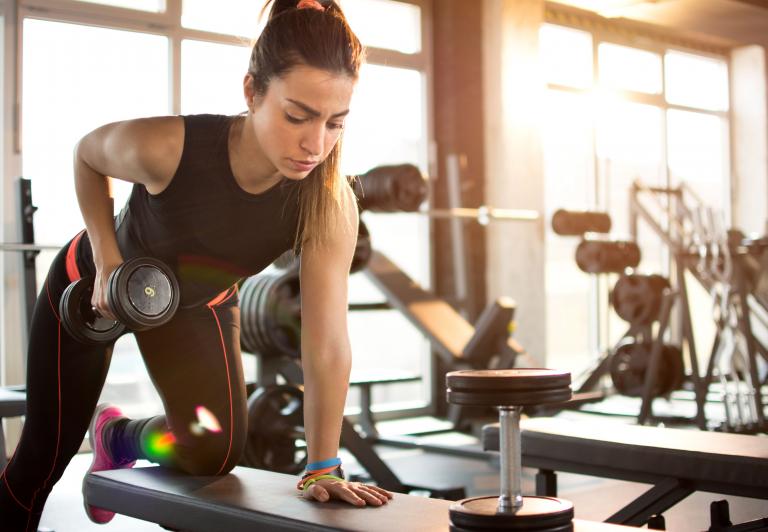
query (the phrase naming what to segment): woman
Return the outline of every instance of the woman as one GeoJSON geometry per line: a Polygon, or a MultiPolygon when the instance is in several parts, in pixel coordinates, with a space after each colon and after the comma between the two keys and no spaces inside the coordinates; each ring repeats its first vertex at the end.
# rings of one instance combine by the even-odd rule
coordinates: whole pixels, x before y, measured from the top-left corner
{"type": "MultiPolygon", "coordinates": [[[[288,248],[300,249],[302,256],[302,360],[305,382],[305,423],[309,465],[299,487],[307,497],[320,502],[336,498],[359,506],[384,504],[392,495],[380,488],[344,481],[337,453],[351,361],[346,325],[347,279],[357,232],[357,210],[350,186],[339,172],[339,141],[362,58],[362,48],[334,0],[274,0],[265,29],[255,45],[244,84],[247,113],[234,117],[207,115],[140,119],[106,125],[84,136],[75,152],[75,186],[86,229],[63,248],[53,264],[34,311],[28,356],[28,412],[19,446],[0,479],[0,530],[35,530],[47,497],[89,429],[94,458],[90,471],[129,467],[140,457],[196,475],[224,475],[234,467],[243,449],[246,433],[246,401],[239,348],[239,314],[236,281],[263,269],[288,248]],[[109,365],[112,345],[83,345],[66,334],[58,317],[57,303],[66,285],[83,275],[95,277],[93,304],[104,316],[112,317],[106,302],[105,288],[108,276],[124,259],[152,255],[173,267],[180,285],[181,306],[169,324],[135,334],[146,366],[164,402],[166,415],[136,420],[125,419],[117,407],[102,405],[94,411],[109,365]],[[125,209],[113,220],[107,175],[136,183],[125,209]],[[201,410],[215,421],[202,423],[201,410]]],[[[113,513],[85,505],[91,520],[106,523],[113,513]]]]}

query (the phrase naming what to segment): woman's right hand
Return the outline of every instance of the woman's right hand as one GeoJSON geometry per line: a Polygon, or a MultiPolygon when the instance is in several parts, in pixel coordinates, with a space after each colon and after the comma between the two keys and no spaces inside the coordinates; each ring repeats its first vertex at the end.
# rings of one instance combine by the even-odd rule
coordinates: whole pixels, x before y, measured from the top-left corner
{"type": "Polygon", "coordinates": [[[97,262],[91,304],[98,314],[107,319],[118,321],[109,308],[107,296],[108,292],[108,280],[111,273],[123,262],[121,257],[115,257],[110,260],[97,262]]]}

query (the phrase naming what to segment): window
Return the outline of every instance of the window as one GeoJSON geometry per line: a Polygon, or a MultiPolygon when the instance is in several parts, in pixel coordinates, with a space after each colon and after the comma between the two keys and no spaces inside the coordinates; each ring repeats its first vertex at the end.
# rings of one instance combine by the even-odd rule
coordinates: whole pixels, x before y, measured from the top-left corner
{"type": "Polygon", "coordinates": [[[669,103],[715,111],[724,111],[728,109],[728,84],[727,65],[723,60],[670,50],[665,56],[666,98],[669,103]]]}
{"type": "Polygon", "coordinates": [[[413,4],[389,0],[341,0],[340,4],[353,30],[365,46],[397,51],[407,54],[415,54],[422,50],[421,22],[422,18],[421,8],[413,4]]]}
{"type": "Polygon", "coordinates": [[[544,24],[540,31],[540,59],[546,81],[552,84],[569,86],[576,88],[587,88],[593,85],[593,60],[592,37],[588,32],[549,24],[544,24]]]}
{"type": "MultiPolygon", "coordinates": [[[[362,173],[374,167],[386,164],[412,163],[426,170],[426,116],[423,74],[416,70],[369,64],[362,68],[346,123],[343,142],[342,171],[349,175],[362,173]],[[396,105],[379,105],[381,101],[397,102],[396,105]]],[[[382,361],[386,361],[386,367],[412,374],[428,375],[428,344],[397,310],[350,313],[350,332],[353,351],[353,370],[368,371],[383,367],[382,361]]],[[[391,259],[411,277],[424,286],[428,286],[429,254],[426,244],[428,227],[425,219],[414,214],[380,214],[365,212],[362,218],[370,231],[373,247],[391,259]]],[[[377,407],[413,406],[428,403],[426,380],[421,383],[400,384],[374,388],[377,407]]],[[[361,273],[351,277],[350,298],[357,302],[382,301],[384,297],[361,273]]],[[[352,388],[348,404],[357,404],[357,390],[352,388]]]]}
{"type": "MultiPolygon", "coordinates": [[[[636,178],[649,185],[674,186],[685,180],[712,206],[728,214],[730,202],[728,127],[728,74],[726,60],[695,52],[670,49],[661,43],[648,43],[643,49],[626,43],[602,41],[601,35],[584,30],[545,23],[540,30],[541,61],[544,78],[549,82],[542,132],[544,158],[546,213],[549,219],[556,208],[604,210],[611,214],[614,238],[627,238],[629,229],[627,212],[629,187],[636,178]],[[592,83],[594,64],[596,68],[597,85],[592,83]]],[[[547,334],[548,362],[581,372],[597,351],[615,341],[626,330],[627,324],[605,311],[608,291],[616,277],[604,276],[600,281],[579,271],[574,260],[576,240],[554,235],[548,227],[546,236],[548,320],[547,334]]],[[[662,243],[641,223],[638,239],[643,256],[639,269],[642,273],[667,272],[667,257],[662,243]]],[[[710,313],[711,304],[692,295],[693,321],[712,320],[695,312],[710,313]]]]}
{"type": "MultiPolygon", "coordinates": [[[[72,152],[79,139],[91,130],[106,123],[143,116],[168,114],[168,40],[161,36],[89,26],[32,19],[26,19],[24,23],[23,62],[23,174],[32,180],[33,199],[39,210],[35,215],[35,236],[38,241],[46,243],[64,243],[83,228],[73,187],[72,152]]],[[[115,180],[116,193],[115,206],[119,209],[127,198],[131,185],[115,180]]],[[[43,260],[38,260],[38,272],[43,276],[48,269],[43,260]]]]}
{"type": "MultiPolygon", "coordinates": [[[[209,0],[183,0],[181,24],[186,28],[239,36],[249,39],[256,38],[260,33],[265,22],[259,16],[264,2],[251,0],[217,0],[213,2],[209,0]]],[[[266,19],[267,13],[262,17],[266,19]]]]}
{"type": "Polygon", "coordinates": [[[192,40],[183,40],[182,45],[181,86],[181,108],[183,114],[210,113],[237,114],[246,110],[242,82],[248,68],[250,49],[246,47],[192,40]]]}
{"type": "Polygon", "coordinates": [[[662,62],[659,54],[626,46],[617,45],[612,43],[599,43],[600,85],[605,88],[635,91],[652,94],[660,94],[662,90],[662,62]]]}

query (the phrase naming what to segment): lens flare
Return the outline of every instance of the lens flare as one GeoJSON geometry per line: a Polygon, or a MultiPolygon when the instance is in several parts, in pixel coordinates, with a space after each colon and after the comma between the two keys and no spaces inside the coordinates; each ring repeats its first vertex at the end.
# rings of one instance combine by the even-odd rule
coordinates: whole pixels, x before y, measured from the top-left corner
{"type": "Polygon", "coordinates": [[[222,432],[221,426],[215,415],[203,406],[199,406],[196,408],[197,420],[196,426],[198,430],[211,432],[214,433],[218,433],[222,432]]]}
{"type": "Polygon", "coordinates": [[[147,446],[150,454],[155,457],[161,458],[169,456],[173,450],[173,445],[175,444],[176,440],[175,436],[170,432],[160,433],[152,434],[149,438],[147,446]]]}

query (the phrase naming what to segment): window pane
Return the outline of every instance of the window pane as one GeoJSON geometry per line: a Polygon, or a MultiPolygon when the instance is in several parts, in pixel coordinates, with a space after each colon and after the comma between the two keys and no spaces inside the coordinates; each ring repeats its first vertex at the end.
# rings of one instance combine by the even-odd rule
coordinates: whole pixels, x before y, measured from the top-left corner
{"type": "Polygon", "coordinates": [[[666,97],[669,103],[712,110],[727,110],[729,105],[728,81],[727,66],[724,61],[708,57],[673,51],[669,51],[665,57],[666,97]]]}
{"type": "Polygon", "coordinates": [[[598,51],[599,63],[600,83],[604,88],[636,91],[654,94],[660,94],[662,90],[662,65],[660,55],[652,52],[609,43],[600,43],[598,51]]]}
{"type": "Polygon", "coordinates": [[[587,32],[550,24],[543,24],[540,30],[540,58],[542,65],[544,78],[547,82],[581,88],[591,87],[593,83],[593,61],[592,36],[587,32]]]}
{"type": "MultiPolygon", "coordinates": [[[[32,179],[34,200],[39,209],[35,216],[37,241],[49,243],[63,243],[82,228],[83,223],[77,206],[72,179],[72,151],[78,140],[90,130],[109,122],[151,115],[168,114],[168,42],[166,38],[154,35],[30,19],[25,19],[23,51],[23,167],[25,176],[32,179]]],[[[121,209],[131,185],[114,179],[116,193],[115,208],[121,209]]]]}
{"type": "MultiPolygon", "coordinates": [[[[427,151],[423,76],[419,71],[366,64],[362,68],[345,127],[342,158],[342,171],[347,174],[358,174],[383,164],[412,163],[426,170],[427,151]],[[381,105],[382,101],[397,102],[397,105],[381,105]]],[[[352,313],[350,317],[350,332],[353,350],[353,370],[362,372],[380,369],[384,359],[388,368],[424,375],[426,380],[420,384],[403,387],[381,386],[375,403],[391,405],[404,402],[426,403],[428,399],[428,344],[398,311],[352,313]]],[[[370,231],[373,247],[391,259],[412,278],[424,286],[428,286],[429,254],[427,223],[424,218],[413,214],[380,214],[365,212],[362,217],[370,231]]],[[[351,276],[350,299],[354,301],[384,301],[384,297],[361,273],[351,276]]],[[[350,392],[348,404],[356,407],[354,387],[350,392]]]]}
{"type": "MultiPolygon", "coordinates": [[[[616,99],[600,102],[597,133],[598,177],[601,205],[611,215],[613,237],[617,239],[629,238],[629,218],[628,213],[629,191],[633,182],[637,179],[650,186],[664,186],[666,177],[664,164],[663,133],[663,109],[654,106],[634,103],[616,99]]],[[[637,242],[641,250],[641,261],[638,268],[639,273],[662,273],[666,272],[664,249],[660,240],[645,224],[639,224],[637,242]]],[[[628,325],[613,312],[609,312],[604,340],[613,345],[626,331],[628,325]]],[[[612,285],[616,279],[606,279],[610,284],[603,284],[603,302],[607,297],[607,287],[612,285]]]]}
{"type": "MultiPolygon", "coordinates": [[[[546,92],[542,128],[542,143],[544,159],[545,201],[545,216],[548,221],[556,209],[584,210],[594,205],[595,197],[594,191],[593,120],[588,96],[550,89],[546,92]]],[[[547,304],[547,363],[549,367],[559,367],[575,371],[586,366],[594,352],[594,340],[589,333],[595,328],[595,319],[589,312],[594,295],[590,278],[577,268],[574,258],[575,247],[572,239],[556,235],[547,222],[545,239],[546,273],[545,281],[547,304]]]]}
{"type": "Polygon", "coordinates": [[[78,0],[83,2],[106,5],[127,8],[137,10],[153,12],[165,12],[165,0],[78,0]]]}
{"type": "Polygon", "coordinates": [[[728,147],[725,121],[719,117],[706,114],[676,110],[669,110],[667,115],[668,125],[668,155],[672,184],[676,185],[683,181],[691,185],[707,205],[727,211],[730,200],[728,182],[728,147]]]}
{"type": "Polygon", "coordinates": [[[374,47],[388,49],[410,54],[421,52],[421,7],[413,4],[389,0],[342,0],[340,3],[352,29],[364,45],[374,47]]]}
{"type": "Polygon", "coordinates": [[[264,1],[244,0],[218,0],[214,2],[210,0],[183,0],[181,22],[184,27],[192,29],[241,36],[255,39],[260,33],[266,21],[266,14],[260,19],[259,15],[264,4],[264,1]]]}
{"type": "Polygon", "coordinates": [[[244,101],[242,80],[247,71],[251,48],[191,40],[183,40],[182,45],[181,78],[181,109],[184,114],[206,113],[237,114],[246,110],[246,105],[244,101]]]}
{"type": "MultiPolygon", "coordinates": [[[[43,243],[63,243],[84,226],[74,193],[72,154],[77,141],[87,132],[100,125],[113,121],[168,113],[168,41],[163,37],[96,27],[25,19],[23,31],[23,153],[22,164],[24,176],[32,180],[33,200],[39,209],[35,215],[35,239],[43,243]]],[[[146,415],[161,411],[161,405],[139,356],[133,336],[127,335],[116,344],[102,399],[117,400],[128,415],[146,415]]],[[[54,253],[42,253],[37,260],[38,285],[41,287],[54,253]]],[[[131,185],[115,179],[116,191],[115,208],[119,209],[124,204],[131,185]]]]}

